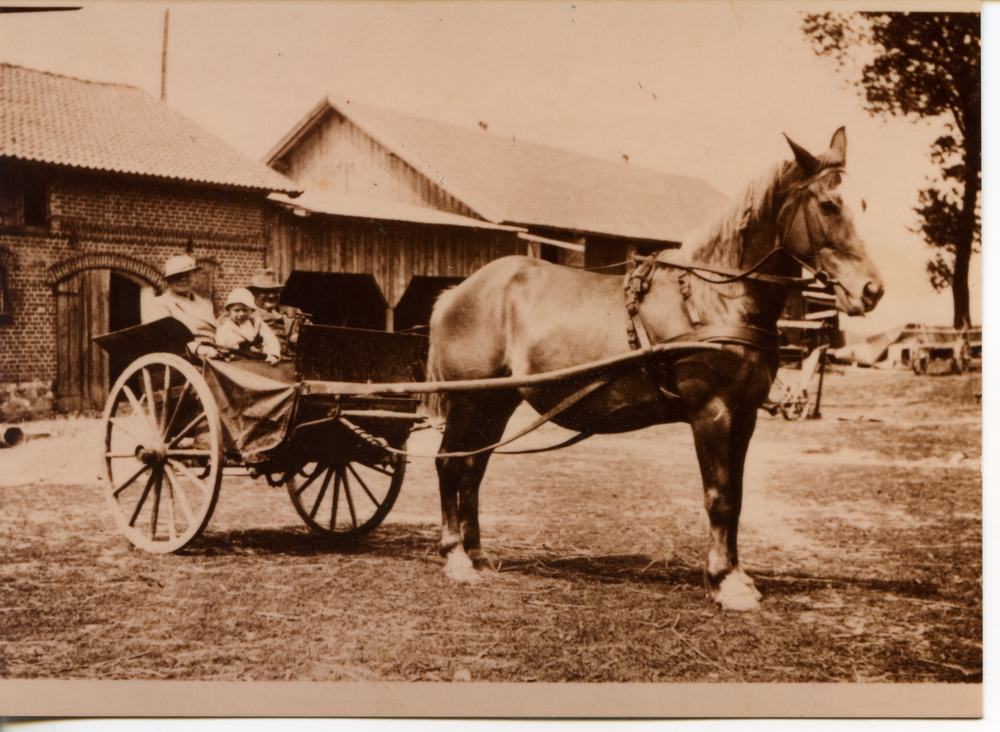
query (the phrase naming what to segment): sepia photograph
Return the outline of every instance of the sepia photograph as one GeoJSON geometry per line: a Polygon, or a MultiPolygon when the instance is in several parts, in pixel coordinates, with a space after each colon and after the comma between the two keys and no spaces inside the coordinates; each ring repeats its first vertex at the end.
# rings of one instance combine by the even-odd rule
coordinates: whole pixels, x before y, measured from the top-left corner
{"type": "Polygon", "coordinates": [[[30,716],[582,717],[981,717],[983,702],[983,352],[981,12],[979,2],[512,0],[338,0],[0,2],[0,714],[30,716]]]}

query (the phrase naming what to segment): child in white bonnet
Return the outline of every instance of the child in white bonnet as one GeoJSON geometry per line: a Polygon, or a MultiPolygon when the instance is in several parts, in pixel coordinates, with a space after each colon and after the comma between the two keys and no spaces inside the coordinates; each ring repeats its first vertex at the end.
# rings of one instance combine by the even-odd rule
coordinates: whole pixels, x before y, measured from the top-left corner
{"type": "Polygon", "coordinates": [[[275,365],[280,361],[281,346],[276,336],[269,326],[262,320],[257,311],[253,295],[248,289],[240,287],[231,291],[225,303],[226,317],[220,321],[214,338],[219,346],[264,354],[268,363],[275,365]]]}

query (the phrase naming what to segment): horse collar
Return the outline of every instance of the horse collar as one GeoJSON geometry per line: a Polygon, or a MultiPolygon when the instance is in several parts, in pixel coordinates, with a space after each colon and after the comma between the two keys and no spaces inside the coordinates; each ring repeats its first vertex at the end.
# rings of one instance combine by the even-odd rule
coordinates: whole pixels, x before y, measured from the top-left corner
{"type": "Polygon", "coordinates": [[[632,350],[648,350],[650,346],[650,340],[645,325],[642,320],[639,306],[644,295],[650,288],[654,264],[650,261],[641,261],[635,266],[632,271],[626,274],[625,283],[626,308],[629,318],[627,325],[627,333],[629,345],[632,350]]]}
{"type": "MultiPolygon", "coordinates": [[[[691,292],[690,285],[684,278],[690,270],[685,269],[678,279],[686,312],[693,327],[691,331],[669,339],[665,342],[713,342],[747,346],[772,351],[780,349],[780,336],[778,332],[747,325],[703,325],[689,301],[691,292]]],[[[626,327],[629,345],[632,350],[644,350],[652,353],[651,339],[640,312],[641,299],[651,287],[654,268],[659,260],[645,258],[637,261],[636,267],[625,276],[626,309],[629,316],[626,327]]]]}

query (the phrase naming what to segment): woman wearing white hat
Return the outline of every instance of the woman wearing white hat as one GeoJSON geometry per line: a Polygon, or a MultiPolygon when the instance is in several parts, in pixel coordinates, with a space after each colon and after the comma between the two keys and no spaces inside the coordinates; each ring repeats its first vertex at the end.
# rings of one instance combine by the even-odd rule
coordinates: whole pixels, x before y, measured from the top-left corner
{"type": "Polygon", "coordinates": [[[181,322],[190,330],[195,339],[188,344],[189,350],[197,355],[208,357],[218,357],[218,351],[209,344],[215,341],[216,321],[212,304],[206,299],[194,293],[192,273],[200,268],[190,255],[178,255],[166,260],[164,276],[167,284],[167,290],[162,294],[151,301],[149,308],[143,311],[142,322],[150,322],[167,317],[172,317],[181,322]]]}

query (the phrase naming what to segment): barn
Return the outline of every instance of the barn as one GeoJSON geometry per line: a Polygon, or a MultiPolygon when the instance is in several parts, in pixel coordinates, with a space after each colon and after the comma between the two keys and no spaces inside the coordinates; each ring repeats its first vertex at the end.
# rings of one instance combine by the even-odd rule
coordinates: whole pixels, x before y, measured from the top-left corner
{"type": "Polygon", "coordinates": [[[139,322],[141,303],[162,285],[162,266],[168,257],[187,251],[202,264],[200,290],[218,305],[231,287],[244,284],[266,258],[269,193],[294,194],[301,190],[297,184],[229,146],[140,89],[120,84],[97,83],[0,63],[0,417],[11,419],[56,408],[66,411],[102,409],[110,384],[122,367],[90,343],[90,337],[139,322]]]}
{"type": "MultiPolygon", "coordinates": [[[[303,214],[345,209],[348,200],[363,201],[366,208],[398,211],[392,226],[364,227],[364,235],[351,221],[322,216],[310,225],[296,228],[284,220],[271,227],[269,258],[281,272],[307,268],[373,273],[385,293],[388,312],[405,310],[406,298],[426,303],[420,293],[433,292],[437,284],[425,278],[465,277],[491,258],[514,251],[573,266],[600,267],[625,261],[631,252],[647,253],[678,245],[684,236],[727,202],[723,195],[698,178],[668,174],[492,134],[485,125],[471,129],[326,96],[265,156],[265,162],[297,183],[311,200],[326,202],[310,208],[302,200],[303,214]],[[365,262],[345,260],[344,241],[357,240],[367,235],[365,250],[374,251],[377,245],[399,253],[399,259],[377,257],[365,262]],[[432,214],[459,217],[462,225],[448,228],[444,219],[426,220],[432,214]]],[[[607,270],[624,273],[624,266],[607,270]]]]}
{"type": "Polygon", "coordinates": [[[269,196],[275,205],[269,213],[267,260],[281,281],[286,283],[282,302],[307,311],[318,324],[400,331],[428,324],[433,300],[443,289],[454,285],[489,262],[502,256],[525,253],[526,243],[518,237],[525,230],[406,203],[367,196],[332,193],[317,186],[294,199],[279,193],[269,196]]]}

